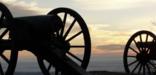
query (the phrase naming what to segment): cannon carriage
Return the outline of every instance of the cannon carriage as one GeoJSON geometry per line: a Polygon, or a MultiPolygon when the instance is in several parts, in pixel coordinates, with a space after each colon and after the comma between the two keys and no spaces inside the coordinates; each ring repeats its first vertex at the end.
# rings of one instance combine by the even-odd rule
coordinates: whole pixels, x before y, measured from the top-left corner
{"type": "Polygon", "coordinates": [[[155,34],[152,33],[152,32],[144,30],[140,31],[139,31],[132,35],[128,41],[125,47],[123,58],[124,67],[126,72],[131,75],[155,75],[156,71],[156,38],[155,34]]]}
{"type": "Polygon", "coordinates": [[[89,74],[84,70],[87,68],[89,62],[91,51],[91,42],[89,32],[87,26],[85,22],[79,14],[73,10],[68,8],[57,8],[51,11],[46,15],[29,16],[23,17],[13,17],[11,13],[8,9],[4,4],[0,3],[0,75],[13,75],[14,73],[18,57],[18,52],[24,50],[30,51],[30,52],[34,54],[37,58],[38,63],[44,75],[51,75],[51,69],[55,69],[55,75],[85,75],[89,74]],[[82,53],[77,53],[80,52],[82,53]]]}

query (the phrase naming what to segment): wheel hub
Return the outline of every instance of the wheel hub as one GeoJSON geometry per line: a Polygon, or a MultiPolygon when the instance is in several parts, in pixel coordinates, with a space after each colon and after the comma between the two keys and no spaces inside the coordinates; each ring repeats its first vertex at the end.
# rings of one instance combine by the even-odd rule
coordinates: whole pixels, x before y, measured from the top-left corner
{"type": "Polygon", "coordinates": [[[137,54],[137,59],[140,63],[145,64],[148,62],[149,62],[149,54],[145,51],[141,51],[141,52],[137,54]]]}
{"type": "Polygon", "coordinates": [[[66,40],[64,40],[60,41],[61,45],[60,46],[62,50],[65,50],[65,53],[69,51],[70,49],[70,43],[65,41],[66,40]]]}
{"type": "Polygon", "coordinates": [[[55,47],[59,48],[63,54],[67,53],[70,49],[70,43],[65,41],[64,39],[60,38],[56,37],[58,38],[53,39],[53,41],[51,42],[53,42],[55,47]]]}

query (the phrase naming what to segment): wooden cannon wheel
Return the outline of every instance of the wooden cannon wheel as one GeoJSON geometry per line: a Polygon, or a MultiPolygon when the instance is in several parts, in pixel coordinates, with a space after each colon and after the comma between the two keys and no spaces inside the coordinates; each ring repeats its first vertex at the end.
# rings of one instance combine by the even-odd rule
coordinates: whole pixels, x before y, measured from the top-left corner
{"type": "MultiPolygon", "coordinates": [[[[153,55],[151,58],[151,51],[154,50],[156,49],[155,48],[156,36],[152,33],[148,31],[143,30],[143,31],[136,32],[134,35],[132,35],[128,41],[125,47],[124,53],[123,57],[124,67],[127,73],[129,73],[131,75],[154,75],[154,72],[156,72],[156,62],[154,58],[153,60],[153,55]]],[[[156,51],[153,51],[155,52],[156,52],[156,51]]]]}
{"type": "MultiPolygon", "coordinates": [[[[91,44],[90,35],[86,24],[82,18],[78,13],[71,9],[67,8],[58,8],[56,9],[55,9],[48,13],[48,15],[54,14],[58,16],[62,19],[63,24],[64,24],[61,29],[57,32],[55,34],[57,38],[61,38],[61,40],[63,40],[71,45],[68,46],[70,47],[68,52],[66,54],[67,56],[76,62],[80,66],[84,69],[86,69],[88,65],[90,57],[91,51],[91,44]]],[[[47,60],[43,59],[38,58],[38,62],[40,67],[42,71],[45,75],[52,75],[50,74],[52,70],[54,71],[51,65],[53,64],[50,63],[45,61],[47,60]]],[[[57,74],[62,73],[57,70],[55,70],[55,75],[59,75],[57,74]]]]}
{"type": "MultiPolygon", "coordinates": [[[[0,75],[13,75],[16,65],[17,61],[18,50],[12,49],[6,49],[2,47],[4,46],[0,47],[0,75]]],[[[10,31],[9,27],[1,28],[4,26],[2,22],[4,19],[11,23],[11,21],[13,18],[10,12],[6,6],[1,3],[0,4],[0,28],[1,32],[0,37],[0,44],[5,43],[4,41],[3,43],[4,38],[6,35],[9,36],[8,33],[10,31]]],[[[9,40],[12,38],[5,38],[5,40],[9,40]]],[[[7,23],[9,24],[8,26],[11,24],[7,23]]]]}

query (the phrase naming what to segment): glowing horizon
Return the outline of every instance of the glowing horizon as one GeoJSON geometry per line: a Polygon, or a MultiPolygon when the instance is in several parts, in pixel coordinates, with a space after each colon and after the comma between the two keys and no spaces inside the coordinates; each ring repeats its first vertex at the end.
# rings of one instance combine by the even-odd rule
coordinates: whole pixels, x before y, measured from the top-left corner
{"type": "Polygon", "coordinates": [[[138,0],[134,1],[126,0],[105,0],[101,1],[91,0],[70,0],[66,1],[50,0],[42,1],[44,0],[0,0],[2,2],[6,4],[9,8],[15,17],[16,16],[25,16],[32,15],[45,14],[49,12],[51,10],[55,8],[62,7],[67,7],[72,9],[78,12],[83,18],[86,22],[88,26],[90,32],[92,43],[92,52],[93,54],[97,54],[114,53],[120,53],[124,50],[124,46],[132,34],[133,34],[137,31],[144,30],[148,30],[155,33],[156,31],[156,10],[152,10],[156,8],[156,1],[154,0],[138,0]]]}

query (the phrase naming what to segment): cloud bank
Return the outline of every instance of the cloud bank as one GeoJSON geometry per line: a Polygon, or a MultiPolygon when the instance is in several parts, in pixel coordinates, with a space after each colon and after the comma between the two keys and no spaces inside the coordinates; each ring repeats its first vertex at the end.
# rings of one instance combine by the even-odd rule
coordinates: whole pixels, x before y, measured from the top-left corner
{"type": "Polygon", "coordinates": [[[96,47],[97,49],[104,50],[120,50],[124,49],[124,45],[116,44],[110,44],[108,45],[100,45],[96,47]]]}
{"type": "Polygon", "coordinates": [[[28,16],[42,14],[46,14],[46,12],[50,9],[46,8],[42,8],[38,6],[35,0],[33,0],[30,2],[26,2],[22,0],[0,0],[0,2],[4,3],[10,10],[13,15],[13,16],[17,17],[18,16],[28,16]]]}

